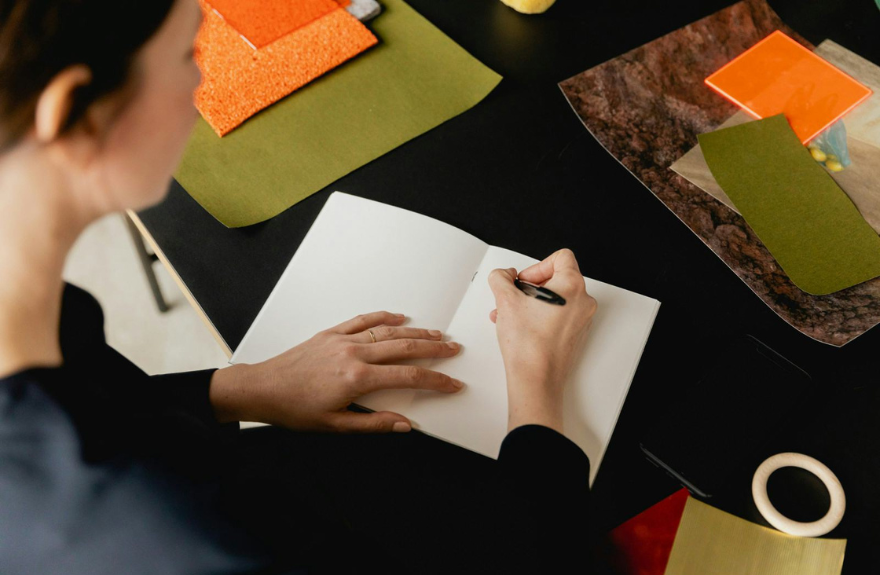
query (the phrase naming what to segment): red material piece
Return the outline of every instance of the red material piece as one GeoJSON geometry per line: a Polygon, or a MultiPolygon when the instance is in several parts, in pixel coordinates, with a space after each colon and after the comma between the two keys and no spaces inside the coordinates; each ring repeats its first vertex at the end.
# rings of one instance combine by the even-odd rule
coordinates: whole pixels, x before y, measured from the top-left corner
{"type": "Polygon", "coordinates": [[[681,489],[675,493],[614,529],[609,536],[612,549],[612,563],[616,572],[620,575],[664,575],[686,502],[689,496],[687,489],[681,489]]]}
{"type": "Polygon", "coordinates": [[[256,49],[261,48],[342,6],[347,6],[343,1],[325,0],[209,0],[210,4],[217,13],[256,49]]]}

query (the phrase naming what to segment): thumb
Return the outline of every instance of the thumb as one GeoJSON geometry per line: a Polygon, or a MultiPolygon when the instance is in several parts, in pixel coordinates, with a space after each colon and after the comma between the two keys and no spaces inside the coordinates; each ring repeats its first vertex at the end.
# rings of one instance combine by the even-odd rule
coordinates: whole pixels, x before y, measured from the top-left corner
{"type": "Polygon", "coordinates": [[[412,426],[407,418],[394,412],[384,411],[369,413],[361,413],[349,411],[340,414],[336,429],[342,433],[381,433],[398,432],[403,433],[411,430],[412,426]]]}
{"type": "Polygon", "coordinates": [[[520,292],[513,283],[517,276],[517,272],[513,267],[506,269],[495,269],[488,275],[488,281],[490,288],[495,296],[496,300],[504,294],[510,294],[520,292]]]}

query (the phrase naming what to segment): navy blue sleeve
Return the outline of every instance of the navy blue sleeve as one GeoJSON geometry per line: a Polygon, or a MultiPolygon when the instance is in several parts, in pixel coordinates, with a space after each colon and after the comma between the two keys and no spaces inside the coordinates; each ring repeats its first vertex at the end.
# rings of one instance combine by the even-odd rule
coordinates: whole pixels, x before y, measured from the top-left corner
{"type": "Polygon", "coordinates": [[[525,496],[541,500],[555,493],[588,496],[590,464],[588,457],[575,443],[562,434],[546,426],[533,424],[520,426],[509,432],[502,443],[498,459],[511,481],[525,496]]]}
{"type": "Polygon", "coordinates": [[[171,420],[212,431],[238,429],[238,424],[221,425],[216,421],[209,399],[210,380],[216,369],[212,368],[189,372],[150,376],[116,350],[107,344],[104,334],[104,316],[99,302],[88,292],[68,283],[63,294],[60,339],[65,367],[86,374],[74,389],[52,389],[53,394],[74,414],[84,408],[104,405],[117,411],[122,407],[130,419],[165,421],[171,420]],[[97,372],[105,375],[99,378],[90,375],[97,372]]]}
{"type": "Polygon", "coordinates": [[[588,457],[575,443],[557,431],[541,425],[523,425],[509,432],[502,443],[498,460],[504,480],[520,508],[524,542],[533,546],[537,563],[535,567],[546,573],[576,572],[589,573],[588,555],[590,531],[589,512],[590,491],[589,486],[590,464],[588,457]]]}
{"type": "MultiPolygon", "coordinates": [[[[209,395],[210,382],[216,368],[202,370],[149,376],[147,392],[159,394],[168,405],[178,406],[206,425],[212,427],[220,425],[215,418],[209,395]]],[[[237,428],[238,423],[232,424],[237,428]]]]}

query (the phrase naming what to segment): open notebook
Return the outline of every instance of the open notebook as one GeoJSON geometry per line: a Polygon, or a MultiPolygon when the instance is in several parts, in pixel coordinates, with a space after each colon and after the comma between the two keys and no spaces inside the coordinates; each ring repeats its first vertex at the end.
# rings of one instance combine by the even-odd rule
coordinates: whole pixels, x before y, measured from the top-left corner
{"type": "MultiPolygon", "coordinates": [[[[456,228],[425,216],[369,200],[337,192],[332,194],[229,362],[254,363],[266,360],[312,337],[318,332],[363,313],[382,310],[405,314],[411,319],[406,325],[443,330],[444,337],[459,342],[463,349],[455,358],[423,360],[420,364],[462,380],[466,388],[454,394],[412,390],[386,390],[363,396],[357,404],[372,410],[393,410],[411,419],[416,429],[495,459],[507,430],[507,397],[505,373],[493,323],[488,318],[495,304],[486,278],[493,268],[525,268],[539,261],[505,249],[493,247],[456,228]]],[[[658,301],[585,277],[587,290],[599,303],[583,354],[568,386],[565,399],[565,433],[591,458],[591,484],[608,444],[659,306],[658,301]]]]}

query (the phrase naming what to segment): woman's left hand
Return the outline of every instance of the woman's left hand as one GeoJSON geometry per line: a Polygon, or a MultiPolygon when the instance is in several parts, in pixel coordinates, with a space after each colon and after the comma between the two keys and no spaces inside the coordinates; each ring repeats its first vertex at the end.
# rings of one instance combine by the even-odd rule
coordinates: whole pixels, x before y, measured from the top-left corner
{"type": "Polygon", "coordinates": [[[459,353],[460,345],[443,341],[439,331],[400,326],[406,320],[403,315],[384,312],[375,312],[357,317],[319,333],[310,339],[269,360],[254,365],[238,364],[215,372],[211,380],[210,396],[217,421],[257,421],[299,430],[339,432],[408,432],[412,426],[405,416],[393,412],[357,413],[346,409],[360,396],[383,389],[423,389],[451,393],[459,391],[464,384],[444,374],[412,365],[392,365],[403,360],[450,357],[459,353]]]}

